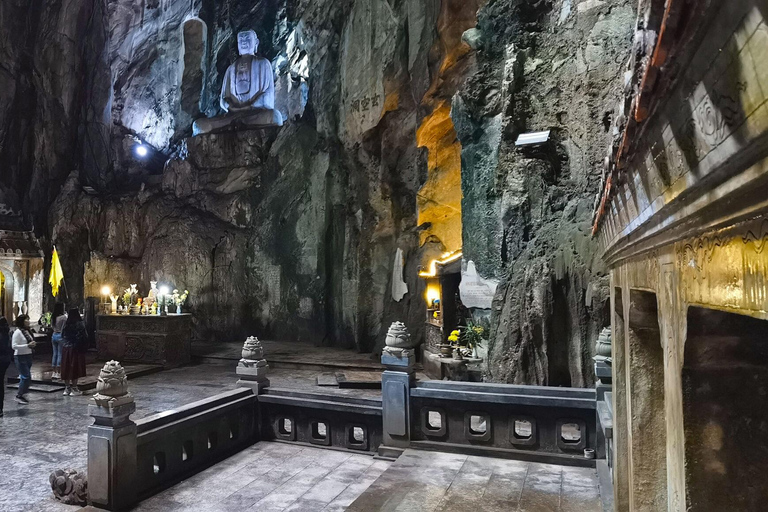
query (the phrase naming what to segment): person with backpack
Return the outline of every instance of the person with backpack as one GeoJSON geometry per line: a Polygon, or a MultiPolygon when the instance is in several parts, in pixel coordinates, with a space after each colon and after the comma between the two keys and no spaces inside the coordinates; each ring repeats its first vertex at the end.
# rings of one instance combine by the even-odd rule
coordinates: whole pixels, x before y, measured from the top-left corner
{"type": "Polygon", "coordinates": [[[51,325],[53,329],[53,332],[51,340],[52,346],[52,367],[53,373],[52,378],[57,379],[61,378],[62,342],[62,331],[67,319],[67,315],[65,313],[65,305],[59,302],[55,304],[51,320],[51,325]]]}
{"type": "Polygon", "coordinates": [[[0,419],[3,415],[4,391],[6,386],[5,377],[6,371],[10,364],[12,359],[13,353],[11,342],[10,327],[6,318],[0,316],[0,419]]]}
{"type": "Polygon", "coordinates": [[[86,369],[85,356],[88,346],[88,337],[84,322],[77,307],[69,310],[67,318],[62,331],[62,340],[63,344],[62,353],[61,376],[66,386],[63,396],[74,396],[84,394],[79,389],[77,384],[78,379],[86,376],[86,369]]]}
{"type": "Polygon", "coordinates": [[[16,366],[19,373],[19,385],[16,397],[16,402],[21,405],[29,405],[29,401],[25,398],[31,384],[32,350],[36,345],[30,329],[30,323],[28,315],[22,314],[16,318],[15,323],[16,329],[12,336],[12,346],[14,353],[16,366]]]}

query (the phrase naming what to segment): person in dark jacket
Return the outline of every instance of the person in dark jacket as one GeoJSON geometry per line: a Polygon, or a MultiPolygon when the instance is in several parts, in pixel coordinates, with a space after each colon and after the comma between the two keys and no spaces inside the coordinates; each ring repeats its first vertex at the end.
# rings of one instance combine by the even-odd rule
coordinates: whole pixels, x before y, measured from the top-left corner
{"type": "Polygon", "coordinates": [[[6,385],[5,378],[6,371],[10,364],[13,356],[13,350],[11,346],[11,339],[9,323],[5,317],[0,317],[0,418],[4,417],[3,416],[4,390],[6,385]]]}
{"type": "Polygon", "coordinates": [[[85,353],[88,347],[88,340],[86,328],[79,311],[77,308],[69,309],[67,320],[62,331],[62,339],[63,343],[62,354],[61,377],[66,386],[63,396],[74,396],[83,394],[79,389],[77,383],[78,379],[86,376],[85,353]]]}

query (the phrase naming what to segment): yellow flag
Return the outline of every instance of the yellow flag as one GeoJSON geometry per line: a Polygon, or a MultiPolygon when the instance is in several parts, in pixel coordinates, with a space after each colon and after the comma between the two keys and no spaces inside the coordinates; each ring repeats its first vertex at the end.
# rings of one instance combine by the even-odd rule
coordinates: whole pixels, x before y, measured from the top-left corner
{"type": "Polygon", "coordinates": [[[56,297],[59,292],[60,283],[64,278],[63,272],[57,251],[54,245],[53,251],[51,269],[49,280],[50,285],[51,284],[53,296],[56,297]]]}

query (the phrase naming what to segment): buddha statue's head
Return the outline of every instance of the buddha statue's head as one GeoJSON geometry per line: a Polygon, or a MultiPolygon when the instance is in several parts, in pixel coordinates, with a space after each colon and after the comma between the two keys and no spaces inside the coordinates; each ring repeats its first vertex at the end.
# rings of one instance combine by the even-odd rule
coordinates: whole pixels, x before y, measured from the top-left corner
{"type": "Polygon", "coordinates": [[[259,40],[254,30],[248,30],[246,31],[242,31],[238,33],[238,51],[241,56],[248,55],[254,55],[258,50],[259,40]]]}

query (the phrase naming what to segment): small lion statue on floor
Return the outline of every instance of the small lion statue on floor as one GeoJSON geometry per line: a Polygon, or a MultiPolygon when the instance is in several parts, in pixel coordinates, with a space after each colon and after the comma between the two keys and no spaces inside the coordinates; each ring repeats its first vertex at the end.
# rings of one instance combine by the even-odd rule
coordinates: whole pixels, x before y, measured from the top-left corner
{"type": "Polygon", "coordinates": [[[85,474],[72,469],[59,469],[52,472],[49,477],[49,480],[55,499],[65,504],[84,506],[87,504],[87,480],[85,474]]]}

